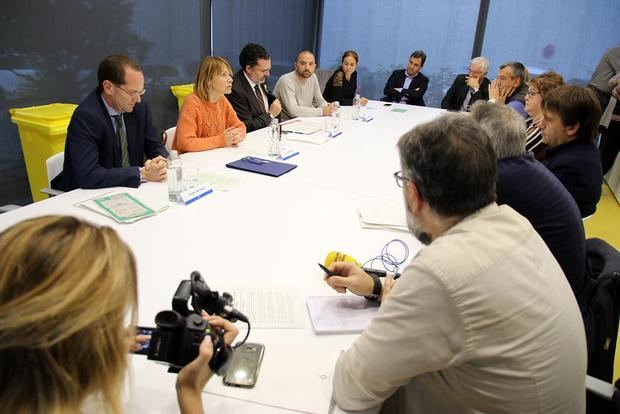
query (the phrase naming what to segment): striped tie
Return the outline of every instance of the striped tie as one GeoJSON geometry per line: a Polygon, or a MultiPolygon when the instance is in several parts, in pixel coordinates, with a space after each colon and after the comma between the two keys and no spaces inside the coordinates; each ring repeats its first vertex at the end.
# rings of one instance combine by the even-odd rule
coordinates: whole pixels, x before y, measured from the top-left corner
{"type": "Polygon", "coordinates": [[[259,88],[259,86],[257,83],[254,88],[255,94],[257,98],[259,106],[263,114],[264,112],[265,114],[266,110],[264,102],[263,97],[259,88]]]}
{"type": "Polygon", "coordinates": [[[117,135],[119,142],[119,146],[121,150],[122,167],[126,168],[130,166],[129,159],[126,130],[122,114],[116,115],[114,117],[116,124],[116,129],[117,135]]]}

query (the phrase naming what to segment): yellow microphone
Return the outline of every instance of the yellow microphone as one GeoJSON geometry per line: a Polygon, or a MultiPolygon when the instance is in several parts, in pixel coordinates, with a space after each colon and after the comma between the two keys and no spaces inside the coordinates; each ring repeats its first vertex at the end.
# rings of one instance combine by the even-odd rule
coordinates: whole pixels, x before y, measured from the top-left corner
{"type": "Polygon", "coordinates": [[[350,256],[344,253],[335,251],[330,251],[327,255],[324,261],[324,266],[328,267],[334,262],[347,262],[354,263],[361,267],[361,264],[357,260],[350,256]]]}
{"type": "Polygon", "coordinates": [[[380,277],[384,277],[388,275],[392,275],[394,279],[400,278],[401,274],[399,273],[386,272],[385,270],[378,270],[370,268],[364,267],[354,258],[344,253],[335,251],[330,251],[327,255],[324,261],[325,267],[329,267],[333,262],[348,262],[353,263],[361,267],[365,272],[376,275],[380,277]]]}

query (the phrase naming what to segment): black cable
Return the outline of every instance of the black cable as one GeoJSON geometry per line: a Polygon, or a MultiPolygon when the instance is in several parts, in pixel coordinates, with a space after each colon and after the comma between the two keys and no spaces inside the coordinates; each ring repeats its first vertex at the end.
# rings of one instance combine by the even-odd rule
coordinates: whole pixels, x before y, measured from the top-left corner
{"type": "Polygon", "coordinates": [[[249,320],[245,323],[247,323],[247,332],[242,342],[237,342],[233,347],[233,349],[237,349],[238,348],[246,342],[249,336],[251,328],[249,320]]]}

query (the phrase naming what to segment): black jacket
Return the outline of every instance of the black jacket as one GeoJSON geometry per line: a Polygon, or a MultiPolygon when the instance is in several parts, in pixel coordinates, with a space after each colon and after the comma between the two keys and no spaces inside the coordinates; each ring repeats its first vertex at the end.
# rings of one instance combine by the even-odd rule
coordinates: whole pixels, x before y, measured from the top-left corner
{"type": "MultiPolygon", "coordinates": [[[[441,108],[451,110],[460,110],[463,103],[470,88],[466,82],[467,74],[460,74],[455,79],[453,83],[442,100],[441,104],[441,108]]],[[[490,83],[486,76],[481,83],[478,91],[471,94],[471,96],[468,106],[472,105],[476,100],[488,100],[489,96],[488,91],[490,83]]]]}
{"type": "Polygon", "coordinates": [[[254,91],[245,76],[241,69],[233,77],[232,93],[226,96],[237,114],[238,118],[244,123],[248,132],[259,129],[270,125],[272,119],[269,110],[269,106],[273,103],[276,98],[267,89],[266,83],[263,83],[259,86],[267,96],[268,106],[264,113],[259,106],[257,98],[254,91]]]}
{"type": "Polygon", "coordinates": [[[381,99],[382,101],[393,102],[400,102],[401,98],[405,96],[407,104],[412,105],[425,106],[423,97],[428,87],[429,79],[420,72],[413,78],[408,88],[404,89],[400,92],[396,91],[395,88],[402,88],[404,84],[406,77],[405,73],[407,69],[403,69],[393,71],[386,83],[384,90],[385,97],[381,99]]]}
{"type": "Polygon", "coordinates": [[[111,119],[100,95],[100,91],[95,88],[79,105],[72,116],[67,133],[63,171],[52,182],[52,187],[59,190],[68,191],[78,188],[102,188],[118,186],[138,187],[140,183],[139,167],[143,166],[145,155],[148,160],[159,155],[166,158],[168,153],[163,144],[161,137],[152,125],[151,114],[145,101],[136,104],[132,112],[128,112],[123,115],[126,130],[130,167],[123,168],[119,143],[111,119]]]}

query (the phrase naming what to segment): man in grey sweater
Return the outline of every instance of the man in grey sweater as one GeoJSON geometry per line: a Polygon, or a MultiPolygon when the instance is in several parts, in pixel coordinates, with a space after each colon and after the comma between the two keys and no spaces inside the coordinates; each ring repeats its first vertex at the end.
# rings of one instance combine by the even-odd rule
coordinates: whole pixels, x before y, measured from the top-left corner
{"type": "Polygon", "coordinates": [[[295,62],[295,70],[284,75],[279,78],[274,89],[274,93],[276,97],[282,104],[282,109],[281,116],[282,120],[286,120],[298,117],[308,117],[331,116],[333,109],[333,104],[328,104],[323,97],[320,88],[317,78],[315,74],[316,66],[315,57],[310,51],[304,50],[299,53],[295,62]]]}

